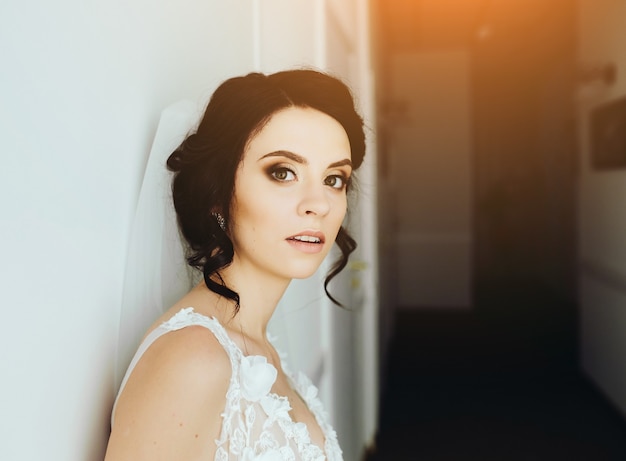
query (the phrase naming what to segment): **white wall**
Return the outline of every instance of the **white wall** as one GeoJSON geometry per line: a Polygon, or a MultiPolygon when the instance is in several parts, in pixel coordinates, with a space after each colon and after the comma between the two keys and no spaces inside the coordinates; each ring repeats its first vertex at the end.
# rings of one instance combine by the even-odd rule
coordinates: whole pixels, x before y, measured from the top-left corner
{"type": "Polygon", "coordinates": [[[589,118],[591,109],[603,103],[626,96],[626,3],[620,0],[579,0],[580,64],[605,63],[611,61],[617,65],[618,70],[617,81],[611,88],[598,83],[582,87],[579,95],[579,125],[581,129],[581,146],[579,203],[580,215],[580,239],[579,243],[580,261],[582,356],[583,368],[618,406],[626,415],[626,335],[626,168],[609,171],[591,170],[589,118]]]}
{"type": "Polygon", "coordinates": [[[0,4],[0,145],[1,152],[0,185],[2,211],[0,261],[5,329],[0,338],[2,373],[0,404],[2,410],[0,460],[102,460],[109,428],[108,418],[114,394],[114,369],[127,243],[144,167],[161,110],[177,100],[190,99],[202,106],[217,84],[228,77],[257,69],[267,70],[318,63],[324,58],[323,22],[310,20],[327,11],[325,1],[247,0],[183,0],[176,2],[134,0],[93,3],[79,0],[25,1],[11,0],[0,4]]]}

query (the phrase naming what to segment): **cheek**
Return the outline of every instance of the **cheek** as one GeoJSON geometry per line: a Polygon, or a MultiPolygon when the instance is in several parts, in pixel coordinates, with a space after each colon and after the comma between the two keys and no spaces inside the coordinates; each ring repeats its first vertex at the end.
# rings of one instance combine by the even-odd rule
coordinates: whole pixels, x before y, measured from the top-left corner
{"type": "Polygon", "coordinates": [[[347,213],[347,199],[344,197],[343,199],[339,199],[334,205],[334,210],[333,215],[334,219],[334,223],[338,230],[341,225],[347,213]]]}
{"type": "Polygon", "coordinates": [[[342,218],[341,219],[345,216],[348,210],[348,200],[346,195],[343,195],[338,201],[336,206],[338,211],[338,214],[340,214],[342,218]]]}
{"type": "Polygon", "coordinates": [[[239,205],[234,211],[233,221],[235,226],[239,227],[239,231],[254,235],[257,232],[262,232],[266,227],[272,223],[280,222],[280,220],[276,215],[276,200],[267,197],[261,192],[257,193],[241,194],[238,200],[239,205]]]}

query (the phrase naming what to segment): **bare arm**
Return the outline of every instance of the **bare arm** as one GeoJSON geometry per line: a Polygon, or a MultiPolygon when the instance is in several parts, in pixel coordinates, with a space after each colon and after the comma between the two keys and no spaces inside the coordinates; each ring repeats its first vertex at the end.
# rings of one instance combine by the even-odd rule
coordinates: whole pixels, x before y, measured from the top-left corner
{"type": "Polygon", "coordinates": [[[201,326],[191,326],[162,336],[147,350],[133,371],[118,402],[105,461],[184,461],[213,459],[221,426],[221,414],[225,405],[228,386],[232,370],[228,356],[211,332],[201,326]]]}

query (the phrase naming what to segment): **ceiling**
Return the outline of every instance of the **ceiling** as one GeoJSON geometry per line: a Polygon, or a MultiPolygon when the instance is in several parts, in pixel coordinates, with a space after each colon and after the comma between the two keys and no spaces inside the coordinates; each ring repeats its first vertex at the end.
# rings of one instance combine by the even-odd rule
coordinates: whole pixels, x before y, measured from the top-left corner
{"type": "Polygon", "coordinates": [[[380,15],[381,27],[389,45],[396,49],[424,49],[454,47],[466,44],[476,36],[485,14],[491,5],[492,0],[378,0],[377,8],[380,15]]]}
{"type": "Polygon", "coordinates": [[[532,40],[542,24],[546,25],[552,22],[558,23],[559,17],[570,14],[575,11],[574,0],[372,0],[375,6],[374,15],[386,46],[396,50],[413,50],[457,47],[470,44],[476,40],[492,40],[498,37],[515,36],[522,40],[532,40]]]}

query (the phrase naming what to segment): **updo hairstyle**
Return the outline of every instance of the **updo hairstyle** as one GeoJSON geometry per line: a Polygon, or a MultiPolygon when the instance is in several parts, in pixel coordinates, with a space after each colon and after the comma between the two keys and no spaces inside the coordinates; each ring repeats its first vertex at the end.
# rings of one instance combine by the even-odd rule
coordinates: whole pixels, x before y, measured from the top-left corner
{"type": "MultiPolygon", "coordinates": [[[[216,293],[234,301],[236,314],[240,301],[238,293],[227,287],[218,272],[231,263],[234,255],[233,244],[226,232],[222,230],[212,213],[219,212],[228,224],[236,173],[248,142],[258,133],[276,112],[291,107],[299,107],[316,109],[332,117],[342,125],[349,139],[353,169],[358,168],[362,163],[365,152],[365,139],[362,119],[356,111],[350,91],[341,81],[326,74],[311,70],[290,70],[267,75],[255,73],[229,79],[220,85],[212,96],[196,132],[188,136],[168,158],[167,168],[174,173],[172,187],[174,204],[180,229],[188,244],[187,260],[189,265],[202,271],[207,287],[216,293]]],[[[342,254],[330,269],[324,283],[325,292],[333,302],[340,304],[328,291],[328,284],[347,264],[349,255],[357,246],[342,225],[335,240],[342,254]]]]}

